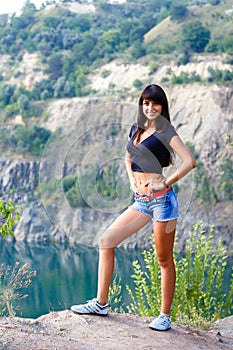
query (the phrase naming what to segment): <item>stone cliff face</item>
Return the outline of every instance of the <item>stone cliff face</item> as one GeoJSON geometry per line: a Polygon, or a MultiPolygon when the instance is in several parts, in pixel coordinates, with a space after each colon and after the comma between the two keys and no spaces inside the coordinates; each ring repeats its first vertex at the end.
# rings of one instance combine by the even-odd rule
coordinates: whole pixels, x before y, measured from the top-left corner
{"type": "MultiPolygon", "coordinates": [[[[126,183],[127,179],[124,164],[125,145],[131,123],[135,121],[137,106],[137,99],[114,97],[66,99],[52,102],[48,107],[49,117],[42,125],[54,132],[58,127],[63,129],[60,139],[49,140],[42,157],[39,161],[8,160],[0,161],[0,178],[1,190],[3,197],[11,197],[25,207],[22,218],[15,230],[15,239],[40,240],[46,239],[68,240],[92,245],[97,243],[98,237],[104,229],[129,203],[131,197],[118,200],[107,201],[96,193],[97,200],[86,208],[71,208],[64,194],[62,187],[62,180],[64,176],[74,176],[82,173],[91,164],[99,168],[116,163],[118,173],[126,183]],[[52,180],[55,187],[51,191],[52,180]]],[[[194,84],[186,86],[179,86],[165,89],[169,98],[172,121],[185,142],[189,142],[193,145],[208,175],[209,181],[216,186],[216,191],[219,192],[217,183],[220,176],[219,166],[225,158],[232,158],[232,148],[226,145],[226,135],[231,133],[233,122],[232,118],[233,102],[233,89],[211,85],[194,84]]],[[[220,194],[219,202],[214,206],[203,207],[199,205],[199,199],[195,195],[195,184],[191,172],[185,179],[180,181],[178,195],[180,203],[181,218],[178,228],[178,235],[180,239],[180,249],[185,244],[185,240],[191,229],[191,225],[200,220],[216,226],[218,238],[224,239],[227,247],[232,250],[233,246],[232,201],[224,201],[220,194]]],[[[145,246],[148,242],[148,236],[143,233],[152,231],[149,226],[125,244],[145,246]]],[[[82,196],[87,199],[87,184],[82,180],[82,196]]],[[[92,191],[96,191],[94,182],[92,191]]]]}

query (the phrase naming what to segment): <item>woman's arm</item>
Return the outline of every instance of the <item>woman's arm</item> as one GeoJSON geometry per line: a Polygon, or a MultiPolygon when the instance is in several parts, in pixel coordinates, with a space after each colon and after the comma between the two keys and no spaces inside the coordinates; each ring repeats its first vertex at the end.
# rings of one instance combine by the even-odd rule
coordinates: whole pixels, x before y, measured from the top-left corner
{"type": "Polygon", "coordinates": [[[196,162],[190,151],[188,149],[184,144],[180,137],[177,135],[171,138],[170,145],[174,151],[179,157],[182,161],[182,163],[180,167],[164,181],[165,186],[171,185],[182,178],[190,171],[194,168],[196,167],[196,162]]]}
{"type": "Polygon", "coordinates": [[[137,187],[135,178],[133,174],[133,172],[131,168],[131,160],[130,155],[127,151],[125,157],[125,162],[126,168],[130,182],[130,186],[131,190],[135,192],[137,191],[137,187]]]}

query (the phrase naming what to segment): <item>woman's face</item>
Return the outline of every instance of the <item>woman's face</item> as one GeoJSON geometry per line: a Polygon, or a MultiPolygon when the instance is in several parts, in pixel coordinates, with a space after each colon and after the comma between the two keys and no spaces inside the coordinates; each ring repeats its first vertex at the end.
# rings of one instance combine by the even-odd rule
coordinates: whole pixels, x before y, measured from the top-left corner
{"type": "Polygon", "coordinates": [[[155,120],[158,116],[162,114],[162,105],[160,104],[158,104],[151,100],[146,99],[144,100],[143,101],[143,112],[147,118],[147,119],[151,121],[155,120]]]}

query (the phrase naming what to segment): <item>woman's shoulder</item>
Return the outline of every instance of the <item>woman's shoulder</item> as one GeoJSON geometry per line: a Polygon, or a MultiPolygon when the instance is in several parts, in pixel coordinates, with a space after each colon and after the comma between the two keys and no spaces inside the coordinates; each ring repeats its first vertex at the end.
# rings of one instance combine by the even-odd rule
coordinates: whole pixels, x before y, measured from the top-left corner
{"type": "Polygon", "coordinates": [[[170,141],[172,137],[178,135],[177,131],[176,130],[175,126],[169,123],[169,124],[166,129],[162,131],[160,135],[161,137],[162,138],[168,142],[170,141]]]}

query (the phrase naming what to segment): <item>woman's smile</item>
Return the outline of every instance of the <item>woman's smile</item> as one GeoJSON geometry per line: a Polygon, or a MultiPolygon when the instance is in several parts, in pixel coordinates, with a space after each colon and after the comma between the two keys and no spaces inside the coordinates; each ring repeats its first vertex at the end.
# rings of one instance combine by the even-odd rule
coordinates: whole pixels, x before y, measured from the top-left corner
{"type": "Polygon", "coordinates": [[[158,104],[153,101],[149,100],[144,100],[143,103],[143,112],[147,118],[151,120],[151,119],[155,119],[157,116],[161,115],[162,111],[162,105],[158,104]]]}

